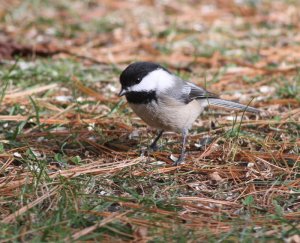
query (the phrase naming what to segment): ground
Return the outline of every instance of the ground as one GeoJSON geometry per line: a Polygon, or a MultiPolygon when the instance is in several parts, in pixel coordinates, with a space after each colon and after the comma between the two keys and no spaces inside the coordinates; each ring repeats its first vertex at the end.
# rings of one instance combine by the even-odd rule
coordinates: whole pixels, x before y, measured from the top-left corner
{"type": "Polygon", "coordinates": [[[299,154],[300,114],[300,2],[289,0],[276,1],[244,0],[164,1],[56,0],[52,1],[24,0],[1,0],[0,5],[0,237],[0,242],[25,241],[41,242],[48,241],[79,241],[192,242],[300,242],[300,158],[299,154]],[[138,60],[158,62],[181,77],[202,86],[224,98],[253,106],[262,110],[261,116],[208,108],[194,125],[188,140],[188,154],[185,165],[172,166],[173,160],[180,152],[180,134],[167,133],[160,142],[159,152],[142,153],[155,135],[130,109],[123,98],[117,97],[120,87],[118,78],[122,70],[130,63],[138,60]]]}

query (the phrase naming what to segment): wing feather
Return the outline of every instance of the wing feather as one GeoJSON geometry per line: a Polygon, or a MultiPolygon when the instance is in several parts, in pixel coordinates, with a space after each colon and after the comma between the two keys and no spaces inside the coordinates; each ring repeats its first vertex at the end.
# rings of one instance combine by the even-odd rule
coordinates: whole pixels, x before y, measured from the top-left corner
{"type": "Polygon", "coordinates": [[[221,99],[219,96],[206,90],[205,89],[195,85],[195,84],[188,82],[187,81],[185,85],[186,87],[186,91],[181,93],[185,93],[184,98],[185,96],[186,103],[188,103],[195,99],[200,100],[208,99],[207,100],[207,105],[211,105],[221,107],[238,110],[243,111],[245,111],[255,113],[259,113],[260,111],[258,109],[231,101],[221,99]]]}
{"type": "Polygon", "coordinates": [[[195,99],[215,98],[218,98],[218,95],[208,91],[203,88],[200,87],[192,83],[188,82],[186,84],[190,89],[189,96],[189,100],[191,101],[195,99]]]}

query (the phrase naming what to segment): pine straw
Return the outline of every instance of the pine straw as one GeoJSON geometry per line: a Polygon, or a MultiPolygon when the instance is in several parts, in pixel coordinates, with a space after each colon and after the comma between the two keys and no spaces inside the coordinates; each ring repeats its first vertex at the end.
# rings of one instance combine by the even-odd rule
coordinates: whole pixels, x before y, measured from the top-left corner
{"type": "MultiPolygon", "coordinates": [[[[32,43],[50,54],[56,61],[71,58],[85,67],[96,65],[100,75],[106,72],[113,73],[113,78],[101,78],[101,82],[90,82],[87,77],[74,74],[68,76],[70,83],[64,84],[55,81],[21,89],[13,79],[5,93],[0,112],[0,121],[3,126],[0,142],[4,146],[0,156],[0,220],[3,225],[21,225],[17,235],[6,234],[0,242],[16,239],[25,241],[41,235],[52,227],[60,226],[69,233],[65,235],[54,235],[47,239],[70,241],[81,239],[128,240],[145,242],[150,240],[173,239],[182,233],[189,239],[190,235],[199,241],[249,229],[253,237],[270,236],[281,237],[281,233],[300,229],[297,223],[300,217],[299,192],[300,188],[299,169],[299,126],[300,120],[299,95],[277,94],[271,88],[282,88],[286,83],[299,85],[299,45],[294,44],[300,39],[297,35],[286,46],[276,39],[276,47],[271,44],[273,40],[261,26],[265,23],[272,23],[289,38],[299,31],[299,15],[295,14],[296,6],[280,3],[279,7],[271,2],[265,2],[258,8],[236,4],[232,1],[201,1],[203,5],[196,3],[191,4],[174,1],[158,4],[148,1],[139,4],[139,11],[131,12],[136,6],[136,1],[112,1],[104,0],[99,8],[91,9],[86,4],[78,3],[71,6],[84,21],[112,14],[124,23],[124,27],[99,35],[91,31],[90,35],[76,33],[74,37],[52,37],[49,46],[32,43]],[[223,97],[246,103],[256,97],[252,104],[265,112],[262,116],[238,115],[234,124],[235,115],[228,112],[213,113],[211,109],[202,116],[202,120],[196,123],[189,137],[187,163],[177,167],[172,166],[171,153],[178,157],[180,134],[167,134],[163,139],[161,151],[150,153],[142,151],[154,135],[134,114],[127,111],[127,105],[116,96],[117,92],[109,90],[109,84],[118,89],[116,69],[121,69],[134,60],[147,60],[165,63],[171,70],[190,77],[195,82],[204,85],[206,75],[209,82],[227,65],[219,79],[209,83],[209,89],[221,93],[223,97]],[[48,220],[39,218],[39,214],[47,215],[50,219],[63,202],[64,196],[72,213],[85,219],[89,223],[73,223],[65,211],[63,219],[50,225],[33,225],[37,222],[48,220]],[[208,55],[196,50],[202,42],[207,44],[207,39],[228,45],[208,55]],[[248,52],[257,54],[261,59],[250,62],[245,54],[227,55],[227,50],[238,53],[243,49],[234,45],[240,38],[248,52]],[[261,36],[268,35],[262,40],[257,40],[249,30],[236,27],[236,21],[250,23],[261,36]],[[9,111],[14,104],[24,107],[22,114],[13,114],[9,111]],[[208,136],[213,140],[210,144],[199,148],[199,143],[204,136],[208,136]],[[160,19],[145,15],[146,10],[152,13],[164,13],[160,19]],[[288,24],[297,26],[290,32],[284,32],[283,26],[288,24]],[[8,135],[8,130],[17,131],[18,126],[23,128],[16,136],[8,135]],[[216,31],[220,21],[224,21],[224,33],[216,31]],[[74,95],[74,99],[63,101],[56,98],[74,95]],[[262,42],[260,47],[246,41],[252,36],[255,43],[262,42]],[[157,46],[170,46],[167,54],[157,46]],[[197,38],[196,46],[192,45],[188,38],[197,38]],[[139,25],[145,17],[149,21],[148,25],[139,25]],[[205,31],[195,31],[200,22],[205,31]],[[245,82],[244,77],[250,79],[261,78],[257,81],[245,82]],[[168,23],[177,23],[174,32],[168,23]],[[268,92],[261,91],[261,86],[267,86],[268,92]],[[36,104],[42,112],[37,115],[36,104]],[[35,104],[27,96],[33,97],[35,104]],[[75,161],[77,155],[81,161],[75,161]]],[[[8,25],[3,26],[9,38],[31,40],[29,27],[16,20],[15,31],[9,31],[8,25]]],[[[55,16],[57,25],[65,24],[67,11],[55,16]]],[[[78,21],[70,17],[68,24],[78,21]]],[[[35,22],[33,15],[26,20],[35,22]]],[[[22,3],[14,0],[15,7],[22,3]]],[[[297,235],[287,233],[286,238],[297,235]]]]}

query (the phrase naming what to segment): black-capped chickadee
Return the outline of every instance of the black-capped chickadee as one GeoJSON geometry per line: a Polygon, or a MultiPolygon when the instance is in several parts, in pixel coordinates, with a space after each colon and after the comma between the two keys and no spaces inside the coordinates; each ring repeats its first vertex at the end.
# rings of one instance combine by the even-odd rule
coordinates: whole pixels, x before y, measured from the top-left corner
{"type": "Polygon", "coordinates": [[[210,105],[249,112],[256,113],[260,112],[258,109],[227,100],[220,99],[217,95],[206,90],[190,82],[185,81],[171,73],[165,68],[158,64],[150,62],[135,62],[127,67],[120,75],[120,81],[122,88],[118,96],[125,96],[130,106],[137,115],[146,123],[150,126],[159,129],[159,133],[150,146],[150,148],[155,150],[157,147],[157,142],[164,131],[173,131],[182,133],[182,148],[180,158],[173,164],[178,165],[184,161],[186,140],[188,132],[194,122],[203,111],[206,106],[210,105]]]}

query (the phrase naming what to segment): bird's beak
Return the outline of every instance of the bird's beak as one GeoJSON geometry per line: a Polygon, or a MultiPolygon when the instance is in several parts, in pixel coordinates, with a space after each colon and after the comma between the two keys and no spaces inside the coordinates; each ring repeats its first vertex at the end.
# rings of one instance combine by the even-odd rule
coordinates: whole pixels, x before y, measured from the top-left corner
{"type": "Polygon", "coordinates": [[[120,94],[119,92],[119,96],[121,96],[125,95],[127,91],[125,89],[121,89],[120,94]]]}

